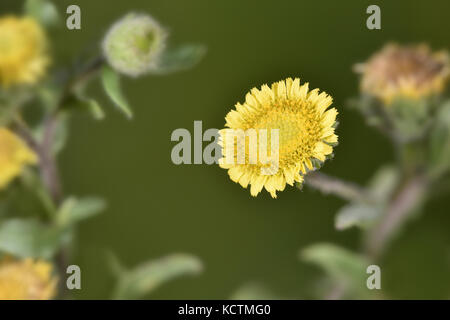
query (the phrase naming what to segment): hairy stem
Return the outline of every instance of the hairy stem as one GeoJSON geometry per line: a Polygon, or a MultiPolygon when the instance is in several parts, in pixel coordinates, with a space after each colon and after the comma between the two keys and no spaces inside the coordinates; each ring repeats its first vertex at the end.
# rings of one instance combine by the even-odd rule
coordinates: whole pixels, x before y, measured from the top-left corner
{"type": "MultiPolygon", "coordinates": [[[[103,57],[97,57],[89,63],[68,82],[64,88],[63,93],[56,109],[47,114],[44,120],[44,132],[42,141],[38,141],[34,138],[28,125],[17,115],[15,123],[18,131],[28,144],[37,154],[39,158],[39,166],[41,179],[48,192],[55,207],[58,207],[63,199],[62,185],[60,179],[58,166],[52,150],[56,133],[55,130],[60,120],[60,113],[61,109],[76,89],[78,85],[81,85],[100,70],[104,63],[103,57]]],[[[57,254],[55,258],[62,280],[65,275],[69,257],[68,250],[64,246],[57,254]]],[[[60,281],[59,286],[60,295],[63,299],[67,294],[64,281],[60,281]]]]}
{"type": "Polygon", "coordinates": [[[366,190],[362,187],[354,183],[341,180],[341,179],[329,176],[319,172],[309,172],[305,177],[305,183],[310,186],[320,191],[325,194],[333,194],[350,201],[370,202],[372,201],[369,196],[366,190]]]}
{"type": "Polygon", "coordinates": [[[421,175],[417,175],[408,180],[390,202],[383,217],[377,225],[369,231],[365,247],[367,254],[374,260],[380,257],[384,252],[393,235],[397,232],[408,219],[413,212],[422,204],[425,199],[428,183],[425,177],[421,175]]]}
{"type": "Polygon", "coordinates": [[[41,174],[42,179],[48,190],[55,204],[55,205],[59,205],[62,199],[62,191],[58,168],[54,157],[52,154],[52,148],[55,132],[55,127],[58,121],[56,114],[48,117],[45,121],[45,127],[44,136],[43,140],[39,149],[41,174]]]}

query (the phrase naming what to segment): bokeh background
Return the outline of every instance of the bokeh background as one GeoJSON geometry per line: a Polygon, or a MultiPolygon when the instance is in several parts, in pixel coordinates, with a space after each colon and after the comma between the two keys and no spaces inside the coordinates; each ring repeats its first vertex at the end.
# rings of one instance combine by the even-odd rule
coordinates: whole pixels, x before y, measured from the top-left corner
{"type": "MultiPolygon", "coordinates": [[[[205,59],[194,69],[165,77],[151,76],[139,80],[125,79],[124,88],[135,113],[135,118],[129,122],[114,108],[106,97],[101,102],[108,112],[106,121],[98,122],[81,115],[72,119],[70,140],[60,159],[65,194],[102,196],[108,201],[108,208],[104,213],[83,223],[78,231],[74,260],[82,269],[82,289],[74,294],[76,298],[109,298],[113,283],[104,254],[110,249],[128,266],[175,252],[189,252],[202,259],[206,268],[200,276],[182,278],[163,286],[147,298],[160,299],[222,299],[230,297],[241,285],[251,282],[261,283],[281,298],[312,298],[317,282],[323,275],[319,270],[298,260],[298,253],[301,248],[317,242],[330,242],[357,250],[361,237],[357,230],[339,232],[334,229],[334,214],[344,201],[307,188],[302,191],[290,187],[274,201],[266,192],[253,199],[248,192],[229,180],[226,171],[215,165],[174,165],[169,157],[175,142],[169,141],[172,130],[186,127],[193,135],[193,120],[202,120],[204,128],[223,128],[225,114],[253,87],[290,77],[300,77],[331,94],[340,113],[339,143],[333,160],[326,163],[323,172],[361,183],[365,182],[381,164],[393,160],[393,155],[388,141],[366,125],[358,112],[346,108],[347,99],[357,94],[358,80],[351,70],[352,64],[362,61],[388,41],[429,43],[433,49],[449,48],[450,2],[446,0],[428,2],[420,0],[401,1],[247,0],[159,0],[94,1],[90,0],[59,0],[55,3],[64,17],[67,5],[78,4],[82,11],[82,29],[71,31],[64,28],[51,35],[54,66],[72,62],[74,57],[88,49],[96,49],[109,25],[129,11],[149,12],[170,30],[170,43],[203,43],[209,48],[205,59]],[[382,13],[382,31],[366,29],[366,7],[378,3],[382,13]]],[[[411,221],[393,243],[380,265],[382,270],[382,288],[393,298],[450,298],[450,221],[448,196],[441,196],[428,204],[422,215],[411,221]]],[[[0,13],[19,11],[21,0],[1,0],[0,13]]],[[[101,91],[99,84],[93,90],[101,91]]]]}

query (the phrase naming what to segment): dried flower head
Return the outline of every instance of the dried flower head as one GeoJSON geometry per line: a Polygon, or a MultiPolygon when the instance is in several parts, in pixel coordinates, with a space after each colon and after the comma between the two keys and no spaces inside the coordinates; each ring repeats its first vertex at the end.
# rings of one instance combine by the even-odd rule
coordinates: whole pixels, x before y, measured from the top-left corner
{"type": "Polygon", "coordinates": [[[18,261],[7,258],[0,262],[0,300],[49,300],[55,296],[57,279],[52,276],[52,265],[46,262],[38,260],[26,259],[18,261]]]}
{"type": "Polygon", "coordinates": [[[356,71],[362,73],[361,86],[361,91],[377,97],[388,104],[396,97],[404,97],[412,99],[417,99],[441,92],[444,88],[445,84],[448,79],[450,69],[448,55],[446,52],[441,52],[433,53],[427,45],[405,46],[401,46],[394,44],[390,44],[385,46],[382,50],[374,54],[366,63],[356,66],[356,71]]]}
{"type": "Polygon", "coordinates": [[[160,55],[165,47],[166,33],[164,29],[160,26],[158,22],[148,15],[130,13],[113,25],[106,35],[103,42],[103,52],[109,64],[120,73],[135,77],[141,75],[157,67],[158,62],[160,55]]]}
{"type": "Polygon", "coordinates": [[[6,128],[0,128],[0,189],[5,188],[16,176],[20,174],[24,166],[31,164],[35,164],[37,161],[37,156],[20,138],[6,128]]]}
{"type": "MultiPolygon", "coordinates": [[[[292,186],[295,181],[301,183],[303,179],[302,175],[315,168],[314,162],[323,162],[333,153],[333,147],[337,142],[335,127],[337,112],[335,108],[327,109],[332,103],[332,98],[324,92],[319,94],[319,88],[309,91],[307,82],[301,86],[299,78],[293,79],[289,78],[275,83],[270,87],[263,85],[261,89],[253,88],[246,96],[245,103],[236,103],[236,109],[229,112],[226,117],[226,126],[231,129],[247,132],[252,129],[257,131],[262,129],[270,132],[274,129],[278,130],[277,168],[269,174],[262,169],[270,169],[273,165],[273,159],[269,157],[269,161],[262,161],[260,153],[252,163],[250,150],[259,150],[264,142],[263,149],[270,146],[272,142],[260,140],[265,138],[271,139],[269,132],[265,137],[258,133],[256,140],[245,138],[245,163],[234,162],[230,163],[225,156],[219,162],[221,167],[227,169],[231,179],[245,188],[250,184],[251,195],[256,196],[264,187],[275,199],[277,191],[284,190],[286,183],[292,186]]],[[[227,142],[229,129],[220,130],[220,143],[222,147],[222,154],[226,155],[229,151],[227,142]]],[[[238,148],[233,136],[233,151],[235,160],[238,156],[238,148]]]]}
{"type": "Polygon", "coordinates": [[[31,84],[36,82],[45,72],[45,70],[49,63],[48,57],[46,53],[47,43],[44,32],[40,25],[31,18],[21,18],[13,16],[7,16],[0,19],[0,85],[6,87],[15,84],[31,84]]]}

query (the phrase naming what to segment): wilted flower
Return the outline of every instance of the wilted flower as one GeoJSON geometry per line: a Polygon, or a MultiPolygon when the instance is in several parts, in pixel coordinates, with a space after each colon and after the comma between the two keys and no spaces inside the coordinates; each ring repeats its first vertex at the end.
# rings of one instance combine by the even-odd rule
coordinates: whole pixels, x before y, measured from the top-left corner
{"type": "Polygon", "coordinates": [[[165,47],[166,31],[151,16],[143,14],[136,14],[132,13],[127,15],[122,19],[115,23],[107,33],[103,42],[103,51],[109,64],[118,71],[124,74],[132,76],[139,76],[157,67],[158,60],[165,47]]]}
{"type": "Polygon", "coordinates": [[[361,91],[377,97],[388,104],[396,97],[403,97],[415,99],[438,93],[442,91],[448,78],[450,69],[448,55],[446,52],[441,52],[433,53],[427,45],[407,46],[401,46],[394,44],[388,44],[379,52],[374,54],[366,63],[356,66],[356,71],[362,73],[361,86],[361,91]]]}
{"type": "MultiPolygon", "coordinates": [[[[286,183],[292,186],[295,181],[302,183],[303,179],[302,175],[315,168],[314,162],[322,162],[333,153],[333,147],[337,142],[335,127],[337,112],[335,108],[326,110],[332,103],[332,98],[324,92],[319,94],[319,89],[308,91],[308,83],[301,85],[298,78],[294,79],[289,79],[272,84],[271,88],[264,84],[259,91],[256,87],[248,93],[243,104],[237,103],[236,109],[229,112],[226,117],[226,127],[233,129],[246,131],[252,129],[257,130],[264,129],[269,132],[273,129],[279,129],[278,169],[272,174],[264,174],[261,169],[269,165],[258,158],[256,163],[251,164],[249,151],[253,148],[259,150],[261,142],[259,134],[256,142],[258,146],[246,145],[245,150],[245,163],[227,163],[226,158],[221,159],[220,166],[228,170],[230,178],[245,188],[250,184],[251,195],[256,196],[264,187],[275,199],[277,191],[284,190],[286,183]]],[[[221,136],[222,154],[226,155],[227,138],[226,129],[220,131],[221,136]]],[[[233,152],[236,157],[238,151],[236,147],[233,152]]],[[[251,144],[251,139],[246,140],[251,144]]]]}
{"type": "Polygon", "coordinates": [[[39,260],[26,259],[19,261],[7,258],[0,262],[0,300],[47,300],[53,298],[55,294],[57,281],[55,277],[52,276],[52,265],[46,262],[39,260]]]}
{"type": "Polygon", "coordinates": [[[48,64],[49,60],[46,54],[46,38],[44,32],[38,23],[31,18],[19,18],[14,16],[0,17],[0,85],[6,87],[13,84],[29,84],[34,83],[43,75],[48,64]]]}
{"type": "Polygon", "coordinates": [[[35,164],[37,161],[37,156],[20,138],[6,128],[0,128],[0,189],[2,189],[22,171],[23,167],[29,164],[35,164]]]}

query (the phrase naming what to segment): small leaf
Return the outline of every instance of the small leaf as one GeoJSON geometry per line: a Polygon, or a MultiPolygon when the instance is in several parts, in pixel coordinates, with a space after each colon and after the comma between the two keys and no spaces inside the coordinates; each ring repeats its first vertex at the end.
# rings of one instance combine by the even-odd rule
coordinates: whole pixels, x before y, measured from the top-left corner
{"type": "Polygon", "coordinates": [[[367,292],[366,281],[366,269],[369,264],[367,262],[363,257],[346,249],[330,244],[323,243],[310,246],[300,252],[300,256],[302,260],[317,265],[336,283],[342,285],[349,291],[367,292]]]}
{"type": "Polygon", "coordinates": [[[84,100],[88,108],[88,109],[94,118],[94,119],[99,120],[103,120],[105,116],[103,109],[101,107],[95,99],[89,98],[87,98],[84,100]]]}
{"type": "Polygon", "coordinates": [[[356,203],[347,205],[340,209],[336,215],[335,220],[335,227],[339,230],[343,230],[355,226],[363,228],[367,228],[369,226],[380,216],[382,212],[380,208],[371,205],[360,203],[356,203]]]}
{"type": "Polygon", "coordinates": [[[35,220],[31,219],[24,220],[18,219],[14,219],[12,220],[7,220],[0,225],[0,250],[6,253],[19,257],[29,257],[50,259],[54,254],[67,239],[64,232],[61,230],[52,226],[47,226],[42,224],[35,220]]]}
{"type": "Polygon", "coordinates": [[[63,226],[70,225],[74,224],[78,222],[89,218],[96,215],[105,209],[106,205],[105,201],[99,198],[92,197],[86,198],[78,199],[74,197],[68,197],[63,203],[58,211],[57,216],[57,220],[58,224],[63,226]]]}
{"type": "Polygon", "coordinates": [[[55,155],[62,151],[67,141],[68,135],[68,129],[69,123],[67,115],[62,115],[59,119],[55,126],[54,140],[52,146],[52,151],[55,155]]]}
{"type": "Polygon", "coordinates": [[[245,285],[240,288],[234,292],[230,298],[232,300],[273,300],[280,299],[266,288],[259,284],[255,283],[251,283],[246,285],[245,285]]]}
{"type": "Polygon", "coordinates": [[[371,180],[368,187],[369,192],[374,199],[378,202],[385,203],[388,201],[398,184],[400,177],[399,171],[396,167],[392,166],[384,166],[377,171],[374,176],[371,180]]]}
{"type": "Polygon", "coordinates": [[[170,280],[181,275],[192,274],[197,274],[202,271],[203,267],[199,259],[193,256],[185,254],[175,254],[145,263],[129,271],[124,272],[119,278],[119,282],[115,292],[115,299],[136,299],[141,298],[147,294],[151,293],[161,285],[170,280]]]}
{"type": "Polygon", "coordinates": [[[121,90],[120,83],[120,78],[119,74],[114,71],[113,69],[108,66],[103,66],[101,77],[103,86],[106,92],[110,98],[114,103],[128,118],[132,118],[133,115],[128,103],[121,90]]]}
{"type": "Polygon", "coordinates": [[[24,9],[26,14],[32,17],[40,23],[46,26],[51,26],[56,25],[59,21],[59,17],[58,12],[56,8],[52,2],[45,0],[28,0],[25,2],[24,9]]]}
{"type": "Polygon", "coordinates": [[[106,253],[106,257],[108,266],[112,273],[115,277],[120,278],[126,271],[125,267],[122,264],[119,260],[117,256],[111,251],[107,251],[106,253]]]}
{"type": "Polygon", "coordinates": [[[185,45],[181,46],[171,49],[167,49],[162,55],[159,62],[156,70],[152,71],[152,73],[161,74],[165,74],[188,69],[194,66],[199,63],[206,53],[206,47],[202,45],[194,45],[185,45]]]}
{"type": "Polygon", "coordinates": [[[95,120],[103,120],[105,116],[104,112],[102,108],[98,103],[96,99],[89,97],[86,93],[88,81],[85,81],[74,88],[74,99],[77,100],[78,104],[79,105],[86,110],[91,113],[95,120]]]}

